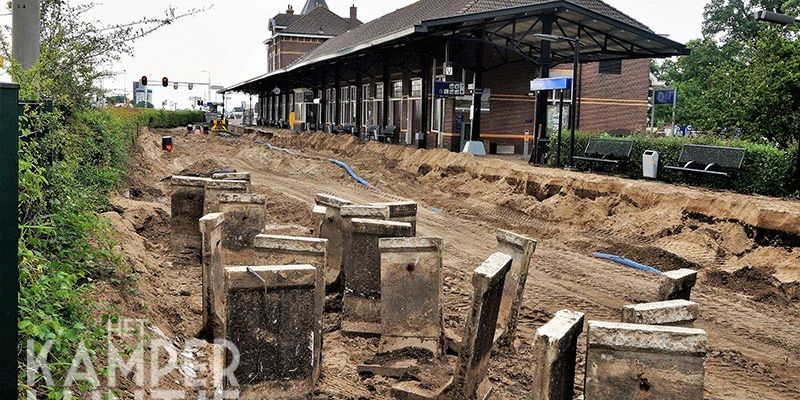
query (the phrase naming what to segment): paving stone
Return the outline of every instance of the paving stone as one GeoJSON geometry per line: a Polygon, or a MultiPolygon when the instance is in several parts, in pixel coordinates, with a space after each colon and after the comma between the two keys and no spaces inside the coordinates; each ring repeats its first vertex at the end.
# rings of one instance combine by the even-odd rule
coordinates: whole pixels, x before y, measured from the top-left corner
{"type": "Polygon", "coordinates": [[[664,273],[661,278],[658,294],[658,300],[663,301],[681,299],[686,300],[690,300],[691,295],[691,291],[695,284],[697,279],[697,271],[689,269],[678,269],[680,270],[669,271],[664,273]]]}
{"type": "MultiPolygon", "coordinates": [[[[311,265],[287,265],[283,266],[230,266],[225,269],[227,289],[226,302],[226,338],[239,349],[240,357],[239,364],[234,373],[239,385],[241,399],[301,399],[311,398],[318,375],[317,367],[321,349],[315,344],[321,333],[317,321],[316,298],[317,269],[311,265]]],[[[226,365],[232,365],[232,355],[229,351],[226,358],[226,365]]],[[[226,382],[228,388],[231,382],[226,382]]]]}
{"type": "Polygon", "coordinates": [[[530,400],[572,400],[574,396],[574,389],[577,343],[579,336],[583,330],[584,320],[584,313],[561,310],[556,313],[555,317],[536,331],[533,346],[537,361],[534,367],[534,380],[530,400]]]}
{"type": "Polygon", "coordinates": [[[353,273],[348,275],[346,280],[343,301],[342,324],[342,331],[348,333],[375,335],[380,334],[381,312],[381,258],[379,244],[380,238],[403,237],[411,236],[411,225],[407,223],[362,219],[352,219],[352,256],[353,273]]]}
{"type": "Polygon", "coordinates": [[[488,366],[493,349],[498,317],[506,276],[510,269],[513,261],[511,256],[496,251],[474,271],[472,280],[473,288],[473,298],[462,341],[462,350],[459,354],[459,364],[455,371],[452,388],[448,390],[457,398],[464,399],[485,398],[491,390],[488,380],[488,366]]]}
{"type": "Polygon", "coordinates": [[[250,182],[242,180],[219,180],[209,179],[205,185],[205,197],[204,210],[206,214],[210,213],[219,212],[219,200],[218,195],[224,193],[231,193],[244,194],[250,192],[250,182]]]}
{"type": "Polygon", "coordinates": [[[416,237],[414,238],[399,238],[379,239],[381,278],[381,338],[379,352],[385,353],[408,349],[428,349],[436,358],[443,353],[443,314],[442,310],[443,292],[442,261],[442,238],[416,237]]]}
{"type": "Polygon", "coordinates": [[[584,389],[587,400],[626,399],[643,398],[674,400],[703,400],[704,372],[708,338],[705,331],[699,329],[665,326],[643,325],[608,322],[590,321],[588,325],[586,367],[584,389]]]}
{"type": "Polygon", "coordinates": [[[697,303],[685,300],[671,300],[667,301],[630,305],[626,305],[622,310],[622,322],[635,324],[662,325],[692,327],[694,321],[698,318],[699,310],[697,303]]]}
{"type": "Polygon", "coordinates": [[[340,212],[341,207],[352,204],[350,201],[334,196],[326,194],[317,194],[315,198],[316,204],[325,207],[326,214],[320,225],[317,236],[328,240],[328,246],[325,273],[325,279],[326,287],[332,290],[337,289],[337,286],[341,287],[341,275],[343,259],[343,227],[340,212]]]}
{"type": "MultiPolygon", "coordinates": [[[[327,239],[260,234],[254,240],[254,248],[255,252],[253,262],[257,265],[283,265],[306,264],[314,266],[317,272],[317,280],[315,284],[316,294],[315,302],[316,323],[321,326],[325,298],[324,271],[326,257],[327,239]]],[[[321,371],[321,359],[316,359],[315,364],[315,380],[321,371]]],[[[322,337],[318,335],[315,339],[315,346],[322,348],[322,337]]]]}
{"type": "Polygon", "coordinates": [[[498,230],[496,236],[498,244],[497,251],[510,255],[513,260],[511,268],[506,278],[498,319],[498,333],[495,337],[498,346],[509,346],[513,344],[516,333],[520,308],[522,303],[530,265],[537,243],[534,239],[505,230],[498,230]]]}
{"type": "Polygon", "coordinates": [[[352,229],[352,220],[358,218],[363,219],[386,220],[388,213],[388,208],[379,206],[357,206],[349,205],[340,208],[340,213],[342,224],[342,274],[341,276],[343,284],[346,281],[348,274],[352,274],[354,270],[352,258],[353,252],[352,229]]]}
{"type": "Polygon", "coordinates": [[[171,199],[171,241],[173,252],[180,253],[186,251],[199,253],[202,246],[202,239],[198,223],[199,219],[204,216],[205,186],[209,179],[205,178],[180,176],[173,176],[170,181],[172,190],[171,199]]]}
{"type": "Polygon", "coordinates": [[[222,172],[220,173],[215,173],[212,175],[212,179],[217,180],[234,180],[247,181],[251,181],[251,172],[222,172]]]}
{"type": "Polygon", "coordinates": [[[199,224],[202,237],[202,277],[203,327],[200,335],[211,341],[218,338],[224,338],[224,297],[224,273],[222,259],[222,233],[225,216],[221,213],[207,214],[199,220],[199,224]]]}
{"type": "Polygon", "coordinates": [[[253,263],[253,243],[256,235],[261,234],[265,227],[267,218],[266,209],[266,197],[262,195],[243,193],[221,193],[217,195],[219,212],[225,213],[225,221],[223,225],[223,263],[227,265],[247,265],[253,263]]]}
{"type": "Polygon", "coordinates": [[[417,203],[413,201],[401,201],[397,202],[375,203],[371,204],[375,206],[387,207],[389,211],[388,220],[398,222],[406,222],[412,224],[412,236],[416,236],[416,221],[418,209],[417,203]]]}

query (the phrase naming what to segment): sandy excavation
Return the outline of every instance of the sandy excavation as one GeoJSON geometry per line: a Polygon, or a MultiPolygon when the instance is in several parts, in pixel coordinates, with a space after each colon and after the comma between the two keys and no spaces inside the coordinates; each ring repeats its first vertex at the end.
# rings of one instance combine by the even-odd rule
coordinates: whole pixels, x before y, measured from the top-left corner
{"type": "MultiPolygon", "coordinates": [[[[176,153],[162,153],[158,144],[162,131],[141,135],[124,189],[110,199],[114,210],[105,214],[118,234],[122,253],[136,276],[136,294],[109,286],[103,290],[105,299],[115,301],[125,316],[150,320],[151,329],[179,345],[200,334],[207,335],[225,325],[208,312],[201,258],[209,262],[210,253],[177,252],[172,228],[171,175],[210,179],[215,171],[249,172],[248,188],[226,202],[255,204],[266,213],[245,212],[236,221],[258,221],[235,235],[217,238],[220,246],[244,260],[276,261],[237,242],[241,237],[256,236],[260,224],[265,248],[282,248],[274,237],[294,236],[312,238],[319,234],[319,206],[330,208],[331,202],[316,195],[324,192],[360,206],[409,200],[417,202],[416,237],[440,238],[440,242],[415,244],[441,253],[441,269],[428,262],[420,264],[421,271],[441,271],[441,325],[449,340],[429,348],[453,351],[453,337],[471,338],[470,324],[488,317],[480,313],[475,317],[474,269],[485,262],[494,265],[486,275],[490,293],[495,273],[514,268],[496,257],[498,228],[537,240],[516,319],[516,335],[504,345],[465,353],[488,362],[485,374],[496,399],[522,399],[541,389],[538,378],[547,369],[536,337],[538,328],[562,337],[565,347],[575,346],[574,393],[600,399],[604,394],[584,385],[584,368],[615,347],[606,332],[623,328],[588,321],[664,323],[678,325],[683,339],[643,350],[667,354],[677,347],[685,366],[684,389],[708,399],[754,398],[771,399],[800,399],[800,311],[800,203],[529,167],[522,163],[493,159],[478,160],[444,151],[423,151],[319,134],[296,136],[280,131],[271,139],[253,134],[226,139],[175,131],[176,153]],[[626,306],[664,300],[663,278],[593,257],[595,251],[616,254],[669,272],[689,268],[699,272],[689,300],[674,295],[670,304],[635,308],[626,306]],[[374,187],[365,189],[327,159],[335,157],[348,163],[374,187]],[[269,149],[267,143],[299,152],[303,157],[269,149]],[[697,388],[698,367],[705,371],[697,388]]],[[[391,399],[393,385],[447,381],[446,367],[459,371],[459,359],[453,355],[443,368],[419,367],[401,378],[381,376],[362,366],[388,363],[375,355],[382,349],[402,349],[387,339],[343,333],[374,328],[375,316],[366,316],[368,290],[376,281],[358,283],[344,294],[362,293],[364,301],[347,302],[330,289],[342,282],[315,275],[315,265],[322,263],[312,257],[300,262],[312,267],[287,270],[298,287],[316,288],[292,292],[297,305],[326,303],[319,327],[323,339],[308,348],[321,354],[314,399],[391,399]],[[329,296],[323,300],[319,287],[329,286],[329,296]]],[[[351,218],[353,238],[350,248],[363,248],[383,228],[389,237],[414,236],[404,228],[351,218]]],[[[207,347],[193,356],[179,374],[196,376],[210,386],[208,373],[189,371],[213,350],[207,347]]],[[[228,294],[232,304],[261,304],[262,299],[246,292],[228,294]]],[[[272,272],[240,270],[229,278],[252,289],[252,275],[272,272]]],[[[661,331],[641,333],[644,343],[656,343],[661,331]]],[[[462,374],[470,385],[484,387],[483,379],[473,382],[471,368],[462,374]]],[[[211,217],[206,223],[209,236],[221,222],[211,217]]],[[[340,265],[362,263],[360,255],[340,265]]],[[[466,348],[488,348],[479,340],[466,348]]],[[[228,216],[223,204],[212,210],[228,216]]],[[[436,334],[423,337],[429,345],[436,334]]]]}

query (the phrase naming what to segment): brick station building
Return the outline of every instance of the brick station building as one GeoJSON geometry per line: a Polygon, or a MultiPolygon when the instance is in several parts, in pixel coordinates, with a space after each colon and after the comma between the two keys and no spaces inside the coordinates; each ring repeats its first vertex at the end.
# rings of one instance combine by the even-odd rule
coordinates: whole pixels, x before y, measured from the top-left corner
{"type": "Polygon", "coordinates": [[[395,133],[389,136],[397,143],[429,148],[440,147],[459,152],[466,140],[483,141],[486,150],[522,153],[526,139],[549,137],[558,121],[558,94],[553,92],[530,93],[530,80],[542,77],[577,77],[577,101],[573,104],[570,91],[565,91],[565,130],[574,111],[577,128],[590,131],[627,132],[644,130],[647,120],[650,59],[686,54],[686,47],[653,32],[649,28],[600,0],[422,0],[362,25],[357,19],[355,6],[346,20],[329,11],[324,0],[309,0],[301,15],[294,15],[290,9],[269,21],[273,37],[267,40],[270,63],[265,74],[222,90],[257,94],[259,119],[265,125],[286,127],[293,116],[295,130],[354,131],[364,136],[376,131],[395,133]],[[467,89],[463,95],[439,97],[435,93],[436,82],[461,82],[467,89]],[[581,62],[576,75],[573,66],[575,40],[579,40],[581,62]]]}

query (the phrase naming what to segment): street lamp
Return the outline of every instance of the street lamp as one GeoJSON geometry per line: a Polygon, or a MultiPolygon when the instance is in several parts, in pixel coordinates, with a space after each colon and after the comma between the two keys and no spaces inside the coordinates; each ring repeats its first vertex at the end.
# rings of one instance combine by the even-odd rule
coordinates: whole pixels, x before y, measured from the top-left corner
{"type": "Polygon", "coordinates": [[[570,109],[570,121],[571,127],[569,153],[569,159],[566,169],[574,169],[574,159],[575,137],[577,121],[577,104],[578,92],[577,88],[580,83],[578,71],[579,70],[581,45],[580,38],[576,37],[574,38],[549,34],[534,34],[533,36],[545,41],[552,42],[566,41],[572,43],[574,47],[574,56],[571,100],[570,109]]]}
{"type": "Polygon", "coordinates": [[[765,22],[773,23],[785,26],[790,25],[794,23],[800,23],[800,17],[794,17],[792,16],[764,10],[761,10],[754,13],[755,20],[765,22]]]}
{"type": "Polygon", "coordinates": [[[211,74],[210,72],[206,70],[203,70],[200,72],[207,73],[208,77],[207,96],[206,102],[210,102],[211,100],[211,74]]]}

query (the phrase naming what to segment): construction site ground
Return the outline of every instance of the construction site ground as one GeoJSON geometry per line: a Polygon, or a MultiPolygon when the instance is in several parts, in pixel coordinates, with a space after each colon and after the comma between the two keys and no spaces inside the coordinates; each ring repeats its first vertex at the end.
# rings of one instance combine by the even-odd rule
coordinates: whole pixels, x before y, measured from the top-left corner
{"type": "MultiPolygon", "coordinates": [[[[496,250],[495,231],[501,227],[539,240],[526,288],[515,349],[498,351],[492,359],[489,375],[498,399],[524,399],[531,389],[534,357],[531,347],[536,330],[561,309],[580,311],[590,320],[619,321],[622,305],[654,301],[659,277],[593,257],[595,251],[617,254],[662,270],[697,268],[701,275],[692,295],[702,313],[695,326],[708,331],[709,347],[706,369],[706,399],[800,399],[800,202],[529,166],[519,162],[377,143],[359,143],[353,137],[319,134],[296,134],[276,129],[273,139],[253,133],[225,138],[188,133],[184,130],[144,131],[138,140],[124,185],[110,200],[113,210],[104,214],[117,232],[120,250],[135,275],[135,291],[99,283],[101,300],[114,303],[127,318],[146,318],[168,338],[179,343],[191,339],[201,327],[201,262],[169,252],[170,218],[169,175],[204,174],[224,168],[252,172],[253,192],[267,195],[268,232],[313,236],[315,219],[311,211],[315,193],[327,192],[361,204],[409,199],[419,202],[418,235],[444,238],[444,303],[446,328],[461,332],[471,299],[471,271],[496,250]],[[359,184],[328,158],[344,160],[372,185],[369,189],[359,184]],[[175,137],[175,153],[161,152],[161,135],[175,137]],[[267,144],[292,150],[303,156],[268,148],[267,144]]],[[[374,356],[379,340],[342,336],[335,312],[324,317],[323,375],[316,399],[388,399],[393,379],[358,376],[356,365],[374,356]]],[[[576,388],[582,391],[585,338],[579,340],[576,388]]]]}

